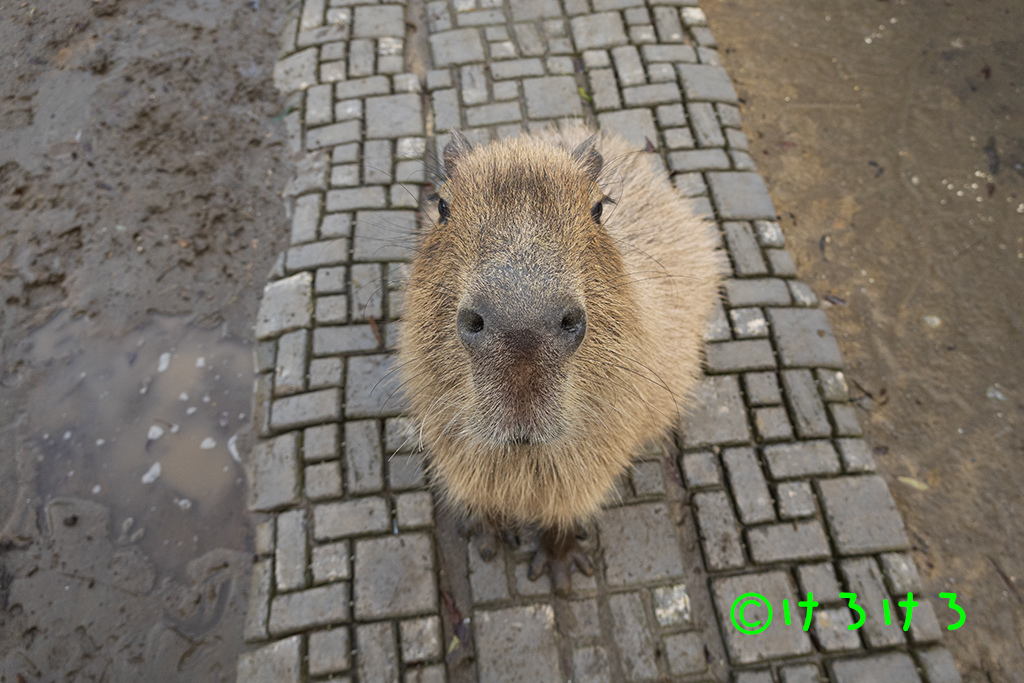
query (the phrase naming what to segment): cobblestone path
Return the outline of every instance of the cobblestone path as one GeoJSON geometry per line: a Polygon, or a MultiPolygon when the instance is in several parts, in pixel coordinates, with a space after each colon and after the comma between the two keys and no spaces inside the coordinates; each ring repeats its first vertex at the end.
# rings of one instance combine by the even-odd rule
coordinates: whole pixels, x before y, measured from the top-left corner
{"type": "Polygon", "coordinates": [[[735,94],[697,0],[439,0],[422,4],[360,4],[360,0],[304,0],[285,27],[275,78],[293,107],[286,117],[293,149],[305,155],[286,197],[291,211],[291,244],[270,277],[257,323],[256,426],[261,438],[251,455],[249,508],[260,519],[245,638],[260,645],[237,663],[239,682],[660,681],[952,683],[960,679],[935,614],[947,601],[923,594],[901,517],[866,445],[843,377],[838,346],[811,289],[799,280],[766,188],[747,150],[735,94]],[[655,153],[699,212],[716,219],[733,271],[707,333],[707,369],[694,411],[680,427],[676,455],[645,454],[619,488],[620,500],[597,519],[596,577],[575,576],[571,600],[554,600],[548,579],[526,581],[528,550],[508,551],[486,564],[461,540],[426,488],[388,355],[401,319],[403,273],[431,154],[443,148],[451,128],[462,128],[476,142],[518,133],[577,116],[655,153]],[[908,591],[916,595],[909,630],[902,628],[908,591]],[[762,600],[737,610],[737,599],[752,592],[762,600]],[[805,625],[807,593],[818,603],[805,625]],[[856,594],[854,612],[843,593],[856,594]]]}

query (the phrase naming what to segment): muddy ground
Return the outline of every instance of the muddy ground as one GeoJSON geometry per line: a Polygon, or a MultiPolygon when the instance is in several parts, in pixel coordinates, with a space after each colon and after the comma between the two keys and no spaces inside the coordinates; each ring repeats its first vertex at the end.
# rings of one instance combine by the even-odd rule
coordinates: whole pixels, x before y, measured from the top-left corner
{"type": "MultiPolygon", "coordinates": [[[[865,431],[910,531],[926,592],[939,605],[938,592],[956,592],[968,615],[965,626],[945,637],[968,683],[1024,681],[1024,360],[1024,7],[1016,0],[950,0],[926,3],[862,0],[841,3],[794,0],[704,0],[704,7],[742,102],[744,124],[758,168],[765,177],[800,274],[826,302],[860,407],[865,431]]],[[[951,624],[953,612],[938,609],[941,624],[951,624]]]]}
{"type": "Polygon", "coordinates": [[[232,681],[241,638],[252,538],[245,512],[239,452],[250,438],[251,354],[248,342],[263,281],[288,236],[281,191],[294,172],[280,119],[284,106],[271,80],[286,4],[254,0],[45,0],[0,0],[0,544],[0,680],[232,681]]]}

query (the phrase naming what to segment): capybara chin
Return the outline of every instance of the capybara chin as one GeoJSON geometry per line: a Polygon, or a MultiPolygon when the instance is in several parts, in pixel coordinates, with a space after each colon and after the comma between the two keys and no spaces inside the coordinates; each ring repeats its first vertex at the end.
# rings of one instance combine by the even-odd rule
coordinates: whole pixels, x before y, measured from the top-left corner
{"type": "Polygon", "coordinates": [[[557,593],[568,593],[572,565],[589,574],[591,565],[574,541],[579,526],[597,512],[618,478],[645,443],[664,437],[675,423],[701,372],[702,335],[723,273],[723,257],[716,251],[712,224],[697,216],[648,157],[616,138],[570,127],[474,147],[457,131],[443,151],[446,179],[437,191],[438,220],[419,236],[407,289],[399,347],[402,378],[431,472],[445,499],[491,531],[530,528],[541,531],[541,547],[531,567],[531,579],[549,569],[557,593]]]}

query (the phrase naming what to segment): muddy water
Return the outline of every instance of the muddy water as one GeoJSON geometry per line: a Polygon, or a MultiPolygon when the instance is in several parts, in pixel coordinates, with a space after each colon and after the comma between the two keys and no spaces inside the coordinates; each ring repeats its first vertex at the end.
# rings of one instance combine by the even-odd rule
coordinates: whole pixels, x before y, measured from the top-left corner
{"type": "Polygon", "coordinates": [[[162,575],[179,575],[189,561],[214,548],[246,549],[247,521],[244,512],[244,474],[238,449],[238,434],[249,425],[253,370],[251,351],[245,342],[226,336],[221,325],[211,330],[188,327],[182,318],[161,316],[118,340],[104,336],[85,318],[73,319],[62,313],[29,336],[27,353],[34,367],[44,369],[28,392],[29,440],[37,451],[37,493],[46,501],[63,496],[97,501],[110,508],[113,539],[139,547],[162,575]]]}

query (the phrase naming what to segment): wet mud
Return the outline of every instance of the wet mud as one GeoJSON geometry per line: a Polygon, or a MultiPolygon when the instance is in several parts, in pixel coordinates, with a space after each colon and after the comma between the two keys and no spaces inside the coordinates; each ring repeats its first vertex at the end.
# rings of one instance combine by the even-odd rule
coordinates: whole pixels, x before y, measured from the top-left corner
{"type": "Polygon", "coordinates": [[[841,348],[866,437],[907,524],[925,589],[944,627],[957,619],[937,593],[955,591],[968,616],[963,627],[944,636],[968,683],[1024,681],[1024,469],[1024,367],[1020,353],[1024,345],[1024,113],[1024,9],[1019,2],[954,0],[939,3],[863,0],[848,3],[730,0],[702,2],[739,96],[751,153],[767,182],[800,275],[823,301],[841,348]]]}

